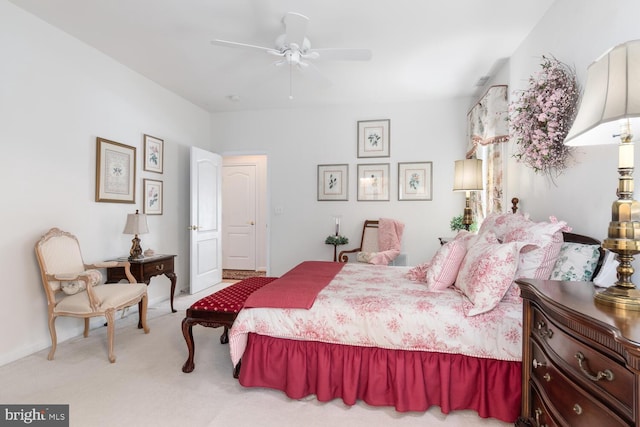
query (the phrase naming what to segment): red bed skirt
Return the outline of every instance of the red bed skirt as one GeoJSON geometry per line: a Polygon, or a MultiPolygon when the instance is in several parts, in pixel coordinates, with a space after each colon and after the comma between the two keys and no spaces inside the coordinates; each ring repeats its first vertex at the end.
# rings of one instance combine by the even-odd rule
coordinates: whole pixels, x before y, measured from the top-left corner
{"type": "Polygon", "coordinates": [[[399,412],[424,411],[437,404],[444,414],[454,410],[473,409],[483,418],[491,417],[507,422],[514,422],[520,414],[521,398],[521,362],[500,361],[493,359],[484,359],[452,354],[409,351],[327,344],[316,342],[290,340],[250,334],[247,348],[242,358],[239,380],[242,385],[248,387],[264,387],[284,391],[289,398],[298,399],[315,394],[319,401],[329,401],[340,397],[346,405],[353,405],[359,399],[372,406],[394,406],[399,412]]]}

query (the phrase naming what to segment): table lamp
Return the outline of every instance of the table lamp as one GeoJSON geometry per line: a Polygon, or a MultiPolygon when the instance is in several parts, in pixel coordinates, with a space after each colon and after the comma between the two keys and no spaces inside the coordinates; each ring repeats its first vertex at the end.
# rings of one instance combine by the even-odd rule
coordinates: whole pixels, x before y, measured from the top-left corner
{"type": "Polygon", "coordinates": [[[463,216],[463,224],[467,232],[473,222],[473,216],[470,204],[470,192],[473,191],[483,190],[482,159],[466,159],[455,161],[454,182],[453,191],[465,191],[466,195],[466,203],[463,216]]]}
{"type": "Polygon", "coordinates": [[[149,232],[147,221],[147,216],[144,214],[139,214],[139,210],[136,210],[135,214],[128,214],[126,224],[122,234],[133,234],[132,245],[130,252],[129,260],[143,259],[142,250],[140,243],[139,234],[144,234],[149,232]]]}
{"type": "Polygon", "coordinates": [[[635,254],[640,253],[640,204],[633,199],[634,148],[632,131],[640,132],[640,39],[618,45],[606,52],[588,67],[587,79],[583,96],[574,122],[565,140],[565,145],[582,146],[617,143],[619,152],[617,200],[613,203],[607,238],[603,241],[602,247],[616,253],[619,264],[617,268],[617,282],[606,290],[595,295],[596,302],[617,308],[629,310],[640,310],[640,292],[631,281],[634,270],[632,263],[635,254]]]}

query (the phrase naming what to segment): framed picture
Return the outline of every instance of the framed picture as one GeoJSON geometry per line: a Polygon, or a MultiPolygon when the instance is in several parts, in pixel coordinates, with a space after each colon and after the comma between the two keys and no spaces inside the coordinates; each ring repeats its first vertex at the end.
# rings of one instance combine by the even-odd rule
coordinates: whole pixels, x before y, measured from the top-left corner
{"type": "Polygon", "coordinates": [[[331,165],[318,165],[317,174],[318,187],[317,198],[318,201],[348,201],[348,164],[333,164],[331,165]]]}
{"type": "Polygon", "coordinates": [[[98,137],[96,145],[96,191],[95,198],[96,202],[129,203],[135,203],[136,151],[135,147],[130,146],[98,137]]]}
{"type": "Polygon", "coordinates": [[[143,213],[149,215],[161,215],[163,212],[163,182],[158,180],[143,179],[144,197],[143,213]]]}
{"type": "Polygon", "coordinates": [[[407,162],[405,163],[398,163],[398,200],[432,200],[432,162],[407,162]]]}
{"type": "Polygon", "coordinates": [[[358,175],[358,201],[389,201],[389,163],[384,164],[361,164],[357,165],[358,175]]]}
{"type": "Polygon", "coordinates": [[[390,157],[390,119],[384,120],[380,120],[358,121],[358,149],[357,158],[390,157]]]}
{"type": "Polygon", "coordinates": [[[143,170],[158,173],[163,173],[163,140],[144,134],[144,163],[143,170]]]}

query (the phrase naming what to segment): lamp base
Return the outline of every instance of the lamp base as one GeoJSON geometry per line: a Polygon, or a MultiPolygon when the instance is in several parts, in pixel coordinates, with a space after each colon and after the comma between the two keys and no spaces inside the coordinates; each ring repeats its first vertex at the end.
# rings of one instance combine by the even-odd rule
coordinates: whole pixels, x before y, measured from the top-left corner
{"type": "Polygon", "coordinates": [[[127,260],[135,260],[142,259],[144,258],[142,249],[140,245],[140,241],[141,241],[138,237],[137,233],[134,238],[132,240],[132,246],[130,250],[130,255],[127,260]]]}
{"type": "Polygon", "coordinates": [[[594,299],[596,303],[613,307],[617,309],[636,311],[640,311],[640,290],[634,288],[630,288],[614,285],[601,292],[596,294],[594,299]]]}

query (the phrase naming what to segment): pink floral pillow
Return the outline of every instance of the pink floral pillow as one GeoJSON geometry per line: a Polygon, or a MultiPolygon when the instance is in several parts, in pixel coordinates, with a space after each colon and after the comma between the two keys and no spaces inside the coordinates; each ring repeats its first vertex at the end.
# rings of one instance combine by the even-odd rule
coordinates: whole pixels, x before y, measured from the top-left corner
{"type": "Polygon", "coordinates": [[[571,230],[564,221],[559,221],[554,217],[550,217],[550,222],[544,222],[525,224],[510,231],[505,237],[504,242],[524,242],[531,246],[524,248],[520,257],[516,277],[518,278],[549,279],[561,249],[563,241],[562,231],[569,231],[571,230]]]}
{"type": "Polygon", "coordinates": [[[467,251],[465,242],[455,239],[442,246],[432,259],[429,267],[426,271],[425,277],[425,281],[429,289],[433,291],[442,290],[454,284],[458,271],[467,251]]]}
{"type": "Polygon", "coordinates": [[[472,303],[464,305],[465,316],[472,316],[490,311],[497,306],[513,282],[518,263],[520,250],[523,245],[518,242],[513,242],[504,244],[479,242],[472,246],[468,251],[463,261],[456,279],[455,285],[468,299],[472,303]]]}
{"type": "Polygon", "coordinates": [[[514,229],[529,225],[533,222],[529,220],[527,215],[516,213],[517,214],[509,213],[492,213],[487,216],[482,223],[478,233],[479,235],[483,235],[488,232],[493,232],[499,241],[503,242],[506,235],[514,229]]]}

